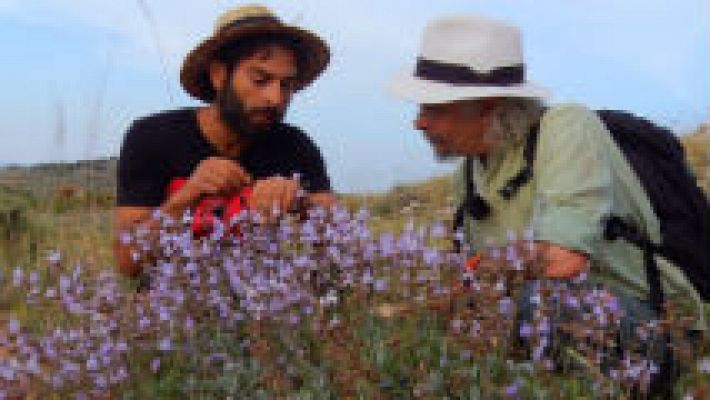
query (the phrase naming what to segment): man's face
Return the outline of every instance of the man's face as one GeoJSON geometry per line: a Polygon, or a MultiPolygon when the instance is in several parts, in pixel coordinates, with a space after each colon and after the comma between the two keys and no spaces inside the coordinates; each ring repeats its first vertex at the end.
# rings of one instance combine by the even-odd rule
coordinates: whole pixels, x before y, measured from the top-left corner
{"type": "Polygon", "coordinates": [[[437,104],[420,104],[418,116],[414,122],[415,128],[422,131],[440,160],[445,160],[455,156],[484,155],[491,149],[492,143],[486,134],[488,130],[495,105],[495,100],[488,99],[476,101],[461,101],[437,104]]]}
{"type": "Polygon", "coordinates": [[[282,120],[296,87],[297,77],[297,68],[295,56],[290,49],[275,44],[256,51],[252,56],[244,58],[238,62],[222,87],[217,90],[216,102],[222,118],[232,131],[247,137],[269,127],[273,124],[282,120]]]}

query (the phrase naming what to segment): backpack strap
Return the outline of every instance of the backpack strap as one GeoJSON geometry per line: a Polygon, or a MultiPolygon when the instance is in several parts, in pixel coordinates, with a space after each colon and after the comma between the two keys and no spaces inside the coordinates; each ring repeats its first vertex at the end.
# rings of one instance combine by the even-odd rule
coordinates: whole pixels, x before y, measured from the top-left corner
{"type": "MultiPolygon", "coordinates": [[[[659,319],[665,319],[666,315],[663,305],[664,301],[664,296],[661,284],[659,268],[655,260],[655,254],[663,254],[661,246],[655,244],[645,235],[641,234],[637,226],[627,222],[617,216],[609,216],[603,221],[604,227],[604,240],[613,240],[621,238],[635,245],[642,250],[647,281],[649,285],[649,300],[651,307],[659,319]]],[[[675,380],[673,369],[676,361],[671,350],[671,338],[669,332],[664,332],[663,339],[662,359],[659,360],[659,371],[652,376],[649,389],[649,393],[654,396],[660,394],[662,398],[672,398],[669,391],[675,380]]]]}
{"type": "MultiPolygon", "coordinates": [[[[464,162],[464,177],[465,193],[462,202],[458,205],[454,214],[452,227],[452,231],[456,232],[463,227],[464,223],[466,210],[468,207],[468,201],[470,194],[474,189],[470,187],[473,183],[470,174],[471,174],[470,169],[472,162],[472,158],[467,157],[464,162]]],[[[457,236],[454,236],[453,243],[454,252],[458,253],[461,251],[462,245],[461,239],[457,236]]]]}
{"type": "MultiPolygon", "coordinates": [[[[479,220],[487,218],[490,213],[490,207],[484,199],[478,194],[471,173],[473,165],[473,157],[467,157],[464,162],[464,178],[465,192],[463,200],[456,209],[453,221],[453,231],[456,232],[464,226],[466,212],[475,219],[479,220]]],[[[454,248],[456,252],[460,252],[462,244],[458,238],[454,238],[454,248]]]]}
{"type": "Polygon", "coordinates": [[[457,208],[454,215],[453,230],[455,231],[463,226],[465,214],[469,206],[470,198],[475,191],[474,183],[471,176],[471,169],[473,162],[472,158],[467,157],[464,162],[464,177],[465,193],[462,201],[457,208]]]}
{"type": "Polygon", "coordinates": [[[649,301],[652,307],[659,317],[663,315],[663,310],[664,296],[661,284],[659,268],[655,260],[655,254],[662,254],[663,248],[652,242],[647,236],[642,234],[636,225],[630,223],[625,221],[619,216],[612,215],[603,220],[604,232],[603,236],[605,240],[613,241],[622,238],[638,247],[643,253],[645,270],[647,281],[649,285],[649,301]]]}
{"type": "MultiPolygon", "coordinates": [[[[490,206],[477,192],[471,173],[473,166],[473,157],[466,157],[464,164],[464,169],[465,193],[464,198],[455,211],[453,221],[453,231],[455,232],[464,226],[465,214],[469,214],[474,220],[481,220],[487,218],[490,214],[491,210],[490,206]]],[[[528,183],[533,178],[533,167],[537,145],[537,141],[539,134],[539,123],[534,125],[526,138],[525,148],[523,153],[525,164],[518,173],[508,180],[504,186],[497,191],[504,199],[509,200],[515,196],[521,187],[528,183]]],[[[461,248],[461,244],[458,239],[454,239],[454,249],[458,252],[461,248]]]]}
{"type": "Polygon", "coordinates": [[[515,196],[520,188],[528,183],[533,178],[533,170],[539,133],[539,123],[533,126],[526,138],[525,147],[523,153],[525,164],[518,173],[508,180],[508,181],[498,192],[504,199],[509,200],[514,196],[515,196]]]}

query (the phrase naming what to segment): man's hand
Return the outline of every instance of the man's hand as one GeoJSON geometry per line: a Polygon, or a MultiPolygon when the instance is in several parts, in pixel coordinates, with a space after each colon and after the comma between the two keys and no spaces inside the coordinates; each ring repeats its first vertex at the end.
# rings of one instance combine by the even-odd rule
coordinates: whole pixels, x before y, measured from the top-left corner
{"type": "Polygon", "coordinates": [[[588,256],[583,253],[549,243],[542,243],[538,242],[538,248],[540,249],[543,261],[545,264],[545,273],[546,277],[556,279],[567,279],[576,277],[586,270],[588,265],[588,256]]]}
{"type": "Polygon", "coordinates": [[[309,193],[307,197],[307,201],[308,205],[321,207],[327,210],[331,209],[336,203],[336,199],[334,194],[330,192],[317,192],[309,193]]]}
{"type": "Polygon", "coordinates": [[[248,204],[250,209],[257,211],[268,220],[278,217],[279,215],[289,211],[293,206],[301,189],[297,180],[280,177],[277,176],[256,181],[253,187],[251,195],[248,200],[248,204]]]}
{"type": "Polygon", "coordinates": [[[179,216],[185,209],[194,205],[202,196],[209,195],[228,195],[238,192],[244,187],[250,184],[252,180],[250,175],[236,162],[228,159],[215,157],[210,157],[200,162],[191,175],[183,187],[172,196],[168,200],[162,207],[163,211],[174,216],[179,216]]]}
{"type": "MultiPolygon", "coordinates": [[[[209,195],[228,195],[239,191],[244,187],[251,184],[251,178],[241,167],[238,163],[228,159],[213,157],[201,161],[183,186],[163,203],[160,208],[163,213],[179,218],[186,209],[195,206],[202,196],[209,195]]],[[[123,273],[130,276],[135,276],[140,272],[141,264],[132,258],[131,246],[122,243],[119,239],[123,232],[132,232],[138,225],[143,224],[151,231],[159,229],[155,221],[149,219],[153,211],[150,207],[124,207],[116,208],[114,223],[115,229],[114,249],[118,266],[123,273]]]]}

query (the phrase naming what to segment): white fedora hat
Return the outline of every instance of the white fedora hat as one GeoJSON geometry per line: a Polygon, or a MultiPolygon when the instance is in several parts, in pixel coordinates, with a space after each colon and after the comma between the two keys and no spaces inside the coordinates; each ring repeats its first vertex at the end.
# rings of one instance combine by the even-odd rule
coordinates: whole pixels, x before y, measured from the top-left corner
{"type": "Polygon", "coordinates": [[[419,103],[445,103],[459,100],[496,97],[546,98],[551,93],[546,89],[530,82],[526,81],[520,33],[516,27],[500,22],[476,16],[456,16],[435,20],[429,24],[424,33],[415,69],[400,72],[391,83],[390,89],[395,96],[419,103]]]}

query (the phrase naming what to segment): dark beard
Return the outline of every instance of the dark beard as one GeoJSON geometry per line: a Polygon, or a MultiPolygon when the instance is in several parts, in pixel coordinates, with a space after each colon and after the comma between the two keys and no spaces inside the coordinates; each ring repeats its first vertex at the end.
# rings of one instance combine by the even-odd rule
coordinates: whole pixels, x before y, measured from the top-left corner
{"type": "Polygon", "coordinates": [[[261,131],[268,129],[274,124],[282,120],[284,114],[279,110],[272,107],[259,108],[251,111],[247,111],[241,98],[231,89],[231,83],[226,85],[217,93],[216,100],[221,118],[231,131],[243,138],[248,139],[253,139],[261,131]],[[249,112],[269,113],[272,121],[271,125],[254,125],[249,122],[249,112]]]}

